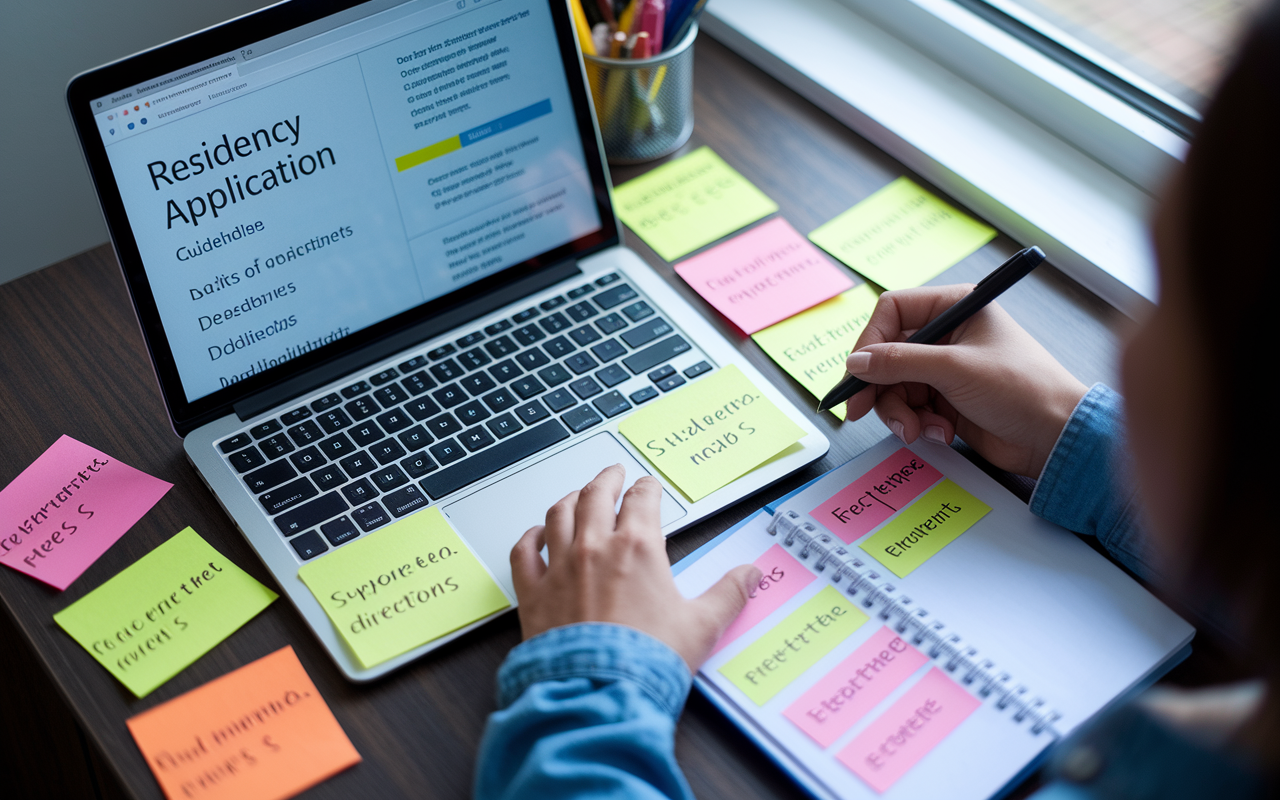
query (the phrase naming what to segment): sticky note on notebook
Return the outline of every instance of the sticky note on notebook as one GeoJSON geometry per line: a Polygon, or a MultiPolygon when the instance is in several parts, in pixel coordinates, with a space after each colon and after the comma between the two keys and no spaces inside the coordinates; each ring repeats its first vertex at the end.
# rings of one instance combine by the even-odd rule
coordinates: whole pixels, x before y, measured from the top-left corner
{"type": "Polygon", "coordinates": [[[682,157],[662,165],[616,188],[613,196],[618,217],[665,260],[673,261],[746,225],[777,211],[777,205],[709,148],[704,146],[682,157]]]}
{"type": "Polygon", "coordinates": [[[810,512],[812,517],[847,543],[851,543],[860,538],[906,506],[943,478],[942,473],[904,446],[810,512]]]}
{"type": "Polygon", "coordinates": [[[433,507],[414,514],[301,567],[298,574],[324,608],[332,623],[364,667],[369,668],[509,607],[509,601],[492,577],[437,509],[433,507]]]}
{"type": "MultiPolygon", "coordinates": [[[[845,377],[845,361],[861,334],[878,300],[879,292],[870,285],[864,283],[792,317],[753,334],[752,338],[771,358],[819,400],[845,377]]],[[[845,404],[839,404],[830,411],[841,419],[845,419],[845,404]]]]}
{"type": "Polygon", "coordinates": [[[808,235],[812,241],[862,275],[887,289],[894,290],[919,286],[932,279],[994,238],[995,230],[957,210],[905,177],[901,177],[808,235]]]}
{"type": "Polygon", "coordinates": [[[185,668],[273,602],[278,596],[235,565],[188,527],[55,616],[54,620],[110,672],[138,697],[143,697],[185,668]]]}
{"type": "Polygon", "coordinates": [[[844,269],[835,265],[781,217],[768,221],[705,252],[677,264],[675,270],[685,281],[743,332],[750,334],[786,319],[850,288],[854,282],[844,269]]]}
{"type": "Polygon", "coordinates": [[[745,474],[796,442],[804,435],[803,430],[793,422],[732,364],[707,377],[700,379],[635,412],[620,423],[619,430],[641,453],[692,501],[697,501],[745,474]]]}
{"type": "Polygon", "coordinates": [[[787,550],[775,544],[752,563],[761,571],[762,576],[742,611],[724,632],[712,651],[712,655],[733,642],[783,605],[788,600],[818,578],[792,556],[787,550]]]}
{"type": "Polygon", "coordinates": [[[143,516],[172,486],[64,434],[0,493],[0,562],[63,591],[143,516]]]}
{"type": "Polygon", "coordinates": [[[271,654],[127,720],[130,732],[165,794],[171,800],[194,798],[249,800],[276,800],[291,797],[362,760],[289,645],[271,654]]]}
{"type": "Polygon", "coordinates": [[[947,478],[909,506],[897,517],[858,546],[901,578],[908,575],[952,542],[990,511],[990,507],[947,478]]]}

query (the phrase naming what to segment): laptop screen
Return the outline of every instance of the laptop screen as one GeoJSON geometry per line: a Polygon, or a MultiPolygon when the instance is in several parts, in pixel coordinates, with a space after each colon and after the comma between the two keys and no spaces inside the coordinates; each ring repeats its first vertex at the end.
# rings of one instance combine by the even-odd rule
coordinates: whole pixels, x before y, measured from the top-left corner
{"type": "Polygon", "coordinates": [[[187,404],[205,397],[595,232],[603,226],[561,52],[547,0],[416,0],[363,4],[89,101],[187,404]]]}

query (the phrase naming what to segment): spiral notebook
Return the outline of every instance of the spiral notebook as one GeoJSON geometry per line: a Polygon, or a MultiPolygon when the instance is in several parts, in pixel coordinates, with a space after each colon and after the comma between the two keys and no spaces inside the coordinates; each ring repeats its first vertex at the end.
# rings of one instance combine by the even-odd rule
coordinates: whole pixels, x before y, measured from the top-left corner
{"type": "Polygon", "coordinates": [[[816,798],[963,799],[998,797],[1039,764],[1052,744],[1110,706],[1153,682],[1187,656],[1195,629],[1076,535],[1032,515],[1025,504],[955,451],[923,442],[907,447],[891,437],[727,531],[678,564],[676,581],[687,597],[699,594],[735,565],[753,561],[764,574],[753,597],[695,678],[696,686],[816,798]]]}

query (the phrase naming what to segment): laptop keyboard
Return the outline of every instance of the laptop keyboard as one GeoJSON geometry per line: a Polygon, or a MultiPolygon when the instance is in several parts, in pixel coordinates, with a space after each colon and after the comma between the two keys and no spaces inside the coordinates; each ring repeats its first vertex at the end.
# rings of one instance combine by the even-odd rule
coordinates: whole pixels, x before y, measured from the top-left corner
{"type": "Polygon", "coordinates": [[[713,369],[704,359],[679,371],[668,362],[693,349],[690,343],[614,272],[415,356],[239,432],[218,444],[219,450],[302,560],[313,558],[613,418],[678,387],[713,369]]]}

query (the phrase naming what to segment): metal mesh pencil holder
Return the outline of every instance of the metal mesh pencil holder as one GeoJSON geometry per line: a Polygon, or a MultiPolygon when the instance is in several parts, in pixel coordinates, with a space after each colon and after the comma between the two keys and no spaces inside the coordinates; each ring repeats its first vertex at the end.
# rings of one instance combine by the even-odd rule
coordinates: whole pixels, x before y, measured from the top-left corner
{"type": "Polygon", "coordinates": [[[687,141],[693,131],[693,46],[698,30],[696,23],[677,45],[653,57],[645,59],[625,59],[583,55],[608,162],[616,164],[630,164],[650,161],[674,152],[687,141]]]}

